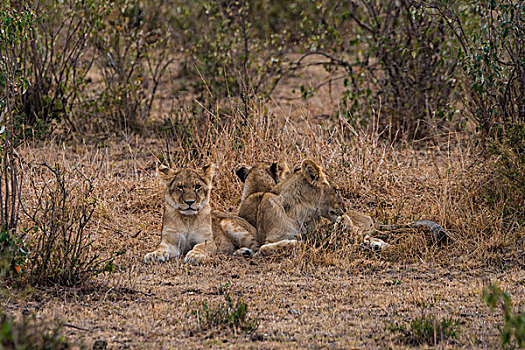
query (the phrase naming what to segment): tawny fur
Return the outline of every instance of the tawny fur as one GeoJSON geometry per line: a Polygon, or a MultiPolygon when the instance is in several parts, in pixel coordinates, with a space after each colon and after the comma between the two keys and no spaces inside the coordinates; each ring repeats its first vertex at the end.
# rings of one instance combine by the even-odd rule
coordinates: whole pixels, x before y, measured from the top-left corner
{"type": "Polygon", "coordinates": [[[257,210],[265,192],[269,192],[277,184],[281,182],[291,174],[290,169],[284,161],[280,160],[271,164],[263,163],[258,163],[252,166],[248,166],[240,163],[236,168],[236,174],[244,184],[242,197],[238,212],[238,215],[246,220],[255,227],[257,226],[257,210]]]}
{"type": "Polygon", "coordinates": [[[313,219],[325,218],[335,223],[342,208],[342,201],[336,190],[336,186],[329,180],[321,167],[311,160],[302,161],[301,169],[277,185],[269,192],[264,194],[257,211],[257,240],[261,246],[258,254],[267,255],[283,248],[288,248],[297,244],[297,239],[306,222],[313,219]]]}
{"type": "Polygon", "coordinates": [[[246,248],[241,254],[245,255],[246,251],[251,255],[258,247],[255,237],[255,228],[243,219],[236,216],[211,210],[210,203],[210,196],[214,171],[213,165],[208,165],[201,170],[185,169],[171,169],[162,166],[159,170],[159,174],[165,186],[165,200],[161,243],[155,251],[145,255],[144,262],[157,261],[164,262],[171,258],[185,256],[185,262],[196,264],[206,260],[217,252],[233,253],[239,248],[246,248]]]}
{"type": "Polygon", "coordinates": [[[374,223],[371,217],[367,215],[354,210],[348,210],[337,220],[336,227],[340,227],[346,231],[352,231],[355,235],[359,236],[363,236],[370,233],[374,231],[374,223]]]}
{"type": "Polygon", "coordinates": [[[214,240],[220,252],[224,253],[247,256],[251,256],[254,252],[258,250],[259,245],[256,239],[256,231],[254,227],[244,219],[232,214],[221,212],[213,209],[212,214],[212,228],[214,235],[214,240]]]}

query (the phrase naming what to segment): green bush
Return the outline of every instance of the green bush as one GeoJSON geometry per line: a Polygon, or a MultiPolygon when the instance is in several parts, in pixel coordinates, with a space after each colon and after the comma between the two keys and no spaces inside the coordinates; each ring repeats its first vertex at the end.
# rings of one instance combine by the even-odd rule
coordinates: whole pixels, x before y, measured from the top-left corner
{"type": "Polygon", "coordinates": [[[480,25],[469,28],[469,23],[472,19],[462,18],[455,14],[454,18],[462,44],[464,57],[463,62],[463,69],[466,74],[468,98],[466,104],[475,120],[482,135],[497,140],[507,139],[512,142],[512,135],[518,136],[523,140],[522,130],[516,132],[515,127],[523,128],[525,124],[525,93],[523,89],[525,85],[525,67],[523,63],[525,56],[525,7],[521,1],[512,1],[493,0],[489,1],[477,1],[470,5],[459,8],[460,14],[471,16],[477,16],[477,21],[480,25]],[[467,32],[464,27],[468,28],[467,32]]]}
{"type": "Polygon", "coordinates": [[[389,327],[390,331],[397,333],[401,333],[403,341],[408,344],[412,344],[421,345],[425,344],[430,345],[436,345],[442,341],[446,341],[452,339],[457,339],[459,328],[459,321],[451,317],[438,318],[433,314],[422,314],[421,316],[417,317],[410,321],[409,327],[405,324],[398,325],[396,324],[389,327]]]}
{"type": "Polygon", "coordinates": [[[481,143],[487,155],[497,156],[499,166],[497,181],[505,206],[503,215],[510,228],[516,222],[525,223],[525,210],[523,204],[525,193],[525,110],[525,15],[525,5],[520,1],[493,0],[489,1],[480,0],[472,2],[452,1],[441,1],[439,7],[448,25],[452,27],[459,41],[458,49],[462,57],[462,68],[464,75],[464,89],[466,93],[463,102],[476,125],[481,143]]]}
{"type": "Polygon", "coordinates": [[[23,2],[17,6],[12,2],[3,0],[0,4],[0,26],[2,29],[0,32],[0,134],[3,140],[9,139],[9,124],[18,113],[22,113],[20,106],[22,97],[27,91],[30,85],[29,80],[29,72],[26,66],[27,62],[26,50],[30,43],[36,29],[37,23],[39,19],[38,15],[31,3],[23,2]]]}
{"type": "Polygon", "coordinates": [[[300,57],[285,65],[281,72],[283,76],[297,73],[306,67],[321,66],[332,75],[329,79],[309,85],[300,85],[300,91],[303,97],[308,98],[319,88],[342,80],[344,84],[344,93],[341,112],[353,123],[374,128],[392,139],[402,138],[409,139],[426,137],[433,128],[446,125],[455,108],[451,107],[456,87],[455,72],[457,64],[456,40],[435,9],[418,1],[407,0],[399,1],[358,1],[347,3],[326,0],[317,2],[312,6],[304,6],[302,1],[289,2],[298,12],[296,20],[290,23],[299,23],[297,28],[289,27],[295,33],[299,33],[296,53],[301,53],[300,57]]]}
{"type": "Polygon", "coordinates": [[[229,1],[204,0],[195,2],[182,0],[178,15],[186,20],[176,20],[185,39],[184,49],[188,59],[184,66],[193,83],[192,85],[200,100],[208,106],[228,98],[239,106],[245,119],[250,115],[249,104],[251,99],[267,96],[272,81],[279,73],[284,55],[288,48],[287,42],[283,39],[288,34],[275,31],[264,23],[265,19],[261,18],[261,14],[268,19],[267,14],[277,6],[269,2],[258,0],[233,2],[229,1]]]}
{"type": "Polygon", "coordinates": [[[498,307],[500,308],[504,319],[504,324],[501,330],[501,339],[503,347],[509,346],[513,348],[517,347],[521,348],[525,347],[525,312],[520,312],[516,315],[512,310],[512,305],[510,296],[502,291],[497,285],[491,283],[491,285],[483,289],[482,299],[484,300],[491,309],[498,307]]]}
{"type": "Polygon", "coordinates": [[[192,311],[192,315],[194,315],[198,323],[200,329],[229,329],[235,332],[241,331],[247,333],[253,333],[258,327],[258,320],[250,316],[248,312],[248,306],[243,300],[241,296],[234,300],[231,294],[227,289],[230,284],[229,282],[219,288],[219,292],[224,295],[225,302],[214,306],[209,306],[207,302],[203,301],[199,309],[192,311]]]}
{"type": "Polygon", "coordinates": [[[0,311],[0,349],[53,349],[53,350],[68,349],[69,345],[62,334],[62,326],[58,324],[52,324],[39,321],[33,316],[23,316],[18,320],[16,320],[0,311]]]}
{"type": "Polygon", "coordinates": [[[101,86],[93,87],[91,96],[84,101],[85,115],[80,117],[77,122],[84,125],[84,130],[93,131],[115,131],[138,132],[143,131],[153,109],[153,102],[158,91],[159,85],[170,63],[174,61],[168,25],[164,20],[171,8],[154,1],[123,0],[111,1],[100,0],[91,2],[95,8],[87,20],[95,29],[90,39],[92,48],[97,54],[96,64],[102,76],[101,86]]]}
{"type": "Polygon", "coordinates": [[[19,220],[21,181],[20,159],[14,149],[19,143],[19,134],[16,125],[16,121],[22,96],[27,92],[29,84],[20,58],[36,25],[36,13],[24,2],[18,8],[10,2],[1,2],[0,7],[0,65],[0,276],[12,271],[18,251],[16,236],[19,220]]]}
{"type": "MultiPolygon", "coordinates": [[[[8,54],[2,55],[0,67],[0,85],[4,87],[17,83],[14,96],[8,97],[14,99],[6,112],[12,113],[17,128],[23,130],[26,136],[44,137],[59,123],[62,122],[71,128],[75,127],[70,117],[73,110],[77,108],[76,103],[82,92],[82,87],[93,61],[86,56],[88,40],[91,32],[90,26],[84,19],[89,11],[84,2],[75,0],[59,1],[55,0],[37,1],[25,1],[18,2],[3,1],[0,6],[2,27],[7,29],[0,34],[1,51],[8,54]]],[[[0,94],[0,100],[5,101],[7,97],[0,94]]]]}
{"type": "Polygon", "coordinates": [[[11,95],[9,112],[28,133],[44,135],[58,123],[83,132],[143,131],[152,115],[158,91],[171,63],[177,60],[182,68],[179,86],[171,83],[169,96],[183,104],[176,94],[184,90],[207,108],[218,103],[221,108],[240,109],[246,119],[250,113],[250,99],[269,96],[278,84],[312,66],[322,67],[331,74],[327,80],[300,84],[295,88],[306,99],[319,88],[341,81],[344,88],[340,112],[353,123],[369,128],[393,139],[431,136],[434,129],[465,126],[464,114],[454,112],[466,108],[484,139],[495,140],[491,148],[505,162],[509,159],[512,170],[509,179],[523,192],[521,170],[525,109],[523,88],[525,74],[522,62],[524,55],[524,8],[520,1],[478,1],[444,0],[425,2],[410,0],[367,1],[361,0],[351,2],[292,0],[273,2],[258,0],[230,2],[221,0],[177,1],[169,4],[156,0],[89,0],[47,0],[37,4],[27,0],[19,3],[3,2],[1,21],[6,30],[1,46],[0,83],[2,87],[17,87],[0,91],[0,101],[5,105],[7,98],[3,91],[17,91],[11,95]],[[88,75],[95,66],[99,80],[88,75]]]}

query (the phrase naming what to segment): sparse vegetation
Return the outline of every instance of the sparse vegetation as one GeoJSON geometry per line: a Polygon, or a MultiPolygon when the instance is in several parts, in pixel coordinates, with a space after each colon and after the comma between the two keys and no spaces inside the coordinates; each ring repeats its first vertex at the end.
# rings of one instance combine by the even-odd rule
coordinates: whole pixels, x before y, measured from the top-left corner
{"type": "Polygon", "coordinates": [[[16,320],[3,313],[0,313],[0,347],[3,349],[26,349],[30,350],[45,349],[61,350],[71,348],[63,335],[63,330],[62,326],[57,324],[51,325],[36,319],[34,316],[22,316],[20,319],[16,320]]]}
{"type": "Polygon", "coordinates": [[[0,25],[2,29],[0,33],[0,276],[12,271],[15,265],[14,261],[18,253],[17,231],[19,223],[21,180],[21,161],[16,151],[17,146],[19,146],[19,135],[16,124],[17,111],[16,107],[21,97],[28,88],[28,81],[25,72],[21,70],[18,58],[27,42],[27,38],[33,30],[35,17],[32,9],[25,7],[17,10],[8,4],[2,3],[3,7],[0,12],[0,25]]]}
{"type": "Polygon", "coordinates": [[[391,325],[388,327],[391,332],[401,334],[401,340],[407,344],[418,345],[436,345],[444,341],[448,342],[458,338],[458,334],[460,330],[459,325],[459,320],[452,317],[446,317],[438,318],[432,313],[424,313],[420,316],[416,317],[409,322],[409,326],[405,323],[391,325]]]}
{"type": "Polygon", "coordinates": [[[251,333],[257,330],[258,326],[258,319],[249,314],[248,306],[243,300],[242,296],[233,297],[229,289],[230,281],[218,288],[219,294],[224,295],[224,302],[216,305],[209,305],[207,301],[202,301],[199,308],[191,312],[195,317],[197,321],[199,329],[214,329],[219,330],[224,329],[228,329],[236,333],[238,332],[251,333]]]}
{"type": "Polygon", "coordinates": [[[25,237],[28,254],[21,273],[28,283],[32,285],[63,285],[68,286],[81,285],[94,276],[105,271],[113,272],[113,257],[123,254],[123,250],[103,259],[91,251],[93,240],[86,236],[85,230],[91,219],[96,207],[96,200],[93,196],[94,184],[98,173],[89,178],[82,175],[80,179],[73,180],[70,172],[59,166],[52,167],[46,163],[32,165],[28,173],[32,201],[27,201],[22,207],[32,228],[25,237]]]}
{"type": "Polygon", "coordinates": [[[500,329],[501,333],[501,342],[503,347],[517,348],[521,348],[525,347],[525,312],[519,312],[515,314],[512,309],[512,304],[510,295],[502,291],[500,287],[495,284],[491,284],[490,286],[484,288],[482,296],[483,299],[491,309],[500,308],[503,316],[504,322],[503,328],[500,329]]]}
{"type": "Polygon", "coordinates": [[[433,315],[424,315],[411,321],[409,325],[415,341],[419,344],[424,344],[435,345],[441,341],[450,339],[457,338],[458,325],[458,321],[450,317],[438,319],[433,315]]]}

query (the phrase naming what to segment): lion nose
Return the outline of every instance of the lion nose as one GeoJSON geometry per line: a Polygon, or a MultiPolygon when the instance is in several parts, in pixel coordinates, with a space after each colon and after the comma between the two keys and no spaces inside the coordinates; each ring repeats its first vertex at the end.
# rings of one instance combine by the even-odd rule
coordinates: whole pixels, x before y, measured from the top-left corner
{"type": "Polygon", "coordinates": [[[194,203],[195,203],[195,200],[185,200],[185,203],[190,206],[194,203]]]}

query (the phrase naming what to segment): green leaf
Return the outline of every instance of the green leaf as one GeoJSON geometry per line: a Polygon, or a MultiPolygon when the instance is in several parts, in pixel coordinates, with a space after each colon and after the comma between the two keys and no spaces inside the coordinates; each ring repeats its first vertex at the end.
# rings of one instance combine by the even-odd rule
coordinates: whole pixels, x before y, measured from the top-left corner
{"type": "Polygon", "coordinates": [[[20,77],[20,82],[22,87],[22,91],[21,92],[23,96],[27,91],[29,87],[29,81],[24,77],[20,77]]]}
{"type": "Polygon", "coordinates": [[[7,88],[5,76],[0,72],[0,88],[4,89],[5,90],[7,88]]]}

